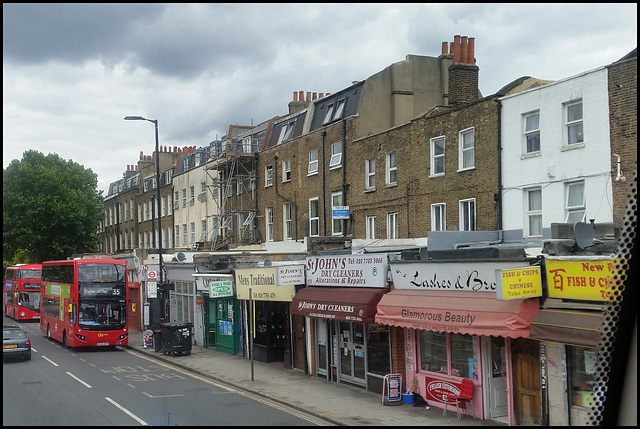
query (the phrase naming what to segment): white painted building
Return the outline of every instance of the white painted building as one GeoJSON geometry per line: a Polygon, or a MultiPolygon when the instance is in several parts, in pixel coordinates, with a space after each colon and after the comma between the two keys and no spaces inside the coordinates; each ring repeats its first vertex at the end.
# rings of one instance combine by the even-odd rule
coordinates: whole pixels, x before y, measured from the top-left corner
{"type": "Polygon", "coordinates": [[[601,67],[581,74],[501,98],[501,122],[500,127],[502,172],[501,176],[502,220],[506,240],[537,239],[547,239],[551,237],[550,224],[585,222],[608,223],[613,221],[613,211],[611,159],[607,81],[608,69],[601,67]]]}

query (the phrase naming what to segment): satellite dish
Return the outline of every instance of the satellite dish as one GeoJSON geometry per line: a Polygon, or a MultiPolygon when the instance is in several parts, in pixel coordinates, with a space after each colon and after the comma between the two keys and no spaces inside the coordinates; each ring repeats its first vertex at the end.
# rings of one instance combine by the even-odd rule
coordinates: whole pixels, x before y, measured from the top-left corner
{"type": "Polygon", "coordinates": [[[203,192],[199,194],[197,198],[199,202],[204,202],[206,199],[206,194],[207,193],[203,192]]]}
{"type": "Polygon", "coordinates": [[[178,261],[184,261],[186,258],[187,257],[183,254],[185,253],[179,252],[176,256],[178,261]]]}
{"type": "Polygon", "coordinates": [[[219,256],[215,255],[211,255],[209,258],[209,261],[213,264],[217,264],[219,261],[219,256]]]}
{"type": "Polygon", "coordinates": [[[594,240],[596,236],[595,228],[590,224],[583,222],[577,222],[574,226],[573,231],[576,244],[579,248],[584,249],[590,247],[594,245],[594,240]]]}
{"type": "Polygon", "coordinates": [[[272,265],[272,261],[269,259],[265,259],[264,262],[264,266],[267,267],[271,267],[272,265]]]}
{"type": "Polygon", "coordinates": [[[173,262],[177,261],[176,257],[173,257],[171,261],[173,262]]]}

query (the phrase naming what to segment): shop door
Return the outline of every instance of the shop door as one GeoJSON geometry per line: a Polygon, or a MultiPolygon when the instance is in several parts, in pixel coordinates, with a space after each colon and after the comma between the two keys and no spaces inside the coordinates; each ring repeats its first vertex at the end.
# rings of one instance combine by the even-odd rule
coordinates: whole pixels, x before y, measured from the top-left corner
{"type": "Polygon", "coordinates": [[[217,299],[210,299],[206,301],[207,306],[206,317],[207,321],[206,326],[207,335],[206,340],[206,346],[210,348],[215,348],[216,340],[216,317],[217,299]]]}
{"type": "Polygon", "coordinates": [[[297,315],[291,315],[292,330],[293,358],[293,368],[306,371],[305,333],[304,330],[304,317],[297,315]]]}
{"type": "Polygon", "coordinates": [[[483,369],[483,379],[488,381],[484,383],[486,396],[485,409],[488,413],[488,418],[496,418],[508,416],[507,376],[506,378],[506,349],[505,338],[501,337],[490,337],[482,336],[482,343],[483,369]]]}
{"type": "Polygon", "coordinates": [[[328,322],[324,319],[314,319],[315,323],[317,341],[316,358],[316,375],[321,376],[328,377],[329,359],[330,353],[328,340],[329,336],[328,329],[328,322]]]}
{"type": "Polygon", "coordinates": [[[366,372],[365,363],[366,348],[365,346],[364,323],[359,323],[339,321],[339,327],[340,361],[340,379],[358,384],[365,385],[366,381],[365,372],[366,372]]]}
{"type": "Polygon", "coordinates": [[[512,342],[514,399],[514,405],[516,421],[516,425],[540,425],[542,420],[541,417],[541,388],[540,355],[540,344],[536,341],[520,338],[512,342]]]}
{"type": "Polygon", "coordinates": [[[217,305],[216,312],[216,349],[222,351],[233,354],[235,353],[235,342],[236,338],[235,334],[234,311],[234,303],[233,299],[227,298],[218,298],[216,301],[217,305]]]}

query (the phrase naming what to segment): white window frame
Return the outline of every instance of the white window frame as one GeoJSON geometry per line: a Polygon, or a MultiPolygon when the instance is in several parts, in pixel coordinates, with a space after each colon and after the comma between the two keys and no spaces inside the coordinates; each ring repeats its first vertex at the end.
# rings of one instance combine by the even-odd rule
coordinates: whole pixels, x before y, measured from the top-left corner
{"type": "Polygon", "coordinates": [[[468,199],[464,199],[459,201],[459,231],[476,231],[476,198],[470,198],[468,199]]]}
{"type": "Polygon", "coordinates": [[[314,149],[310,151],[309,152],[309,153],[308,175],[313,175],[318,173],[318,149],[314,149]]]}
{"type": "Polygon", "coordinates": [[[374,215],[367,215],[366,218],[366,239],[374,240],[376,237],[376,216],[374,215]]]}
{"type": "Polygon", "coordinates": [[[523,115],[524,153],[529,154],[540,152],[540,143],[541,145],[540,136],[540,111],[535,111],[523,115]]]}
{"type": "Polygon", "coordinates": [[[269,165],[265,166],[265,187],[269,187],[273,185],[273,165],[269,165]]]}
{"type": "Polygon", "coordinates": [[[346,102],[346,98],[342,98],[338,100],[336,105],[334,114],[332,116],[332,121],[342,118],[343,113],[346,102]]]}
{"type": "Polygon", "coordinates": [[[182,238],[183,244],[184,245],[186,245],[188,242],[188,234],[187,225],[185,222],[183,225],[182,223],[183,236],[183,240],[182,238]]]}
{"type": "Polygon", "coordinates": [[[577,181],[575,182],[570,182],[565,184],[565,190],[566,194],[565,203],[566,223],[574,224],[578,222],[584,222],[586,217],[586,204],[585,181],[577,181]]]}
{"type": "Polygon", "coordinates": [[[338,141],[331,145],[331,156],[329,168],[333,169],[341,167],[342,153],[342,141],[338,141]]]}
{"type": "Polygon", "coordinates": [[[399,225],[398,216],[398,212],[387,212],[387,239],[399,239],[398,233],[399,225]]]}
{"type": "Polygon", "coordinates": [[[280,135],[278,140],[277,145],[281,143],[286,140],[290,139],[292,135],[295,128],[296,120],[292,120],[283,125],[281,129],[280,135]]]}
{"type": "Polygon", "coordinates": [[[446,231],[446,203],[436,203],[431,205],[431,231],[446,231]]]}
{"type": "Polygon", "coordinates": [[[430,152],[431,156],[430,169],[430,176],[441,176],[445,174],[445,136],[439,136],[434,138],[430,139],[430,152]]]}
{"type": "Polygon", "coordinates": [[[143,192],[147,192],[149,190],[148,187],[148,182],[146,179],[143,184],[143,192]]]}
{"type": "Polygon", "coordinates": [[[395,152],[390,152],[386,154],[386,166],[385,170],[386,174],[385,175],[386,185],[392,186],[393,185],[397,185],[397,152],[393,151],[395,152]]]}
{"type": "Polygon", "coordinates": [[[525,189],[525,227],[525,237],[542,237],[542,188],[540,187],[533,188],[525,189]]]}
{"type": "Polygon", "coordinates": [[[583,100],[580,100],[565,104],[566,132],[566,141],[568,146],[584,143],[584,126],[583,122],[584,114],[583,100]],[[571,114],[576,114],[575,106],[580,106],[579,117],[571,117],[571,114]],[[577,132],[573,133],[575,129],[577,132]]]}
{"type": "Polygon", "coordinates": [[[292,204],[289,202],[285,202],[283,205],[283,234],[284,240],[293,240],[293,232],[292,209],[292,204]]]}
{"type": "MultiPolygon", "coordinates": [[[[343,226],[344,224],[343,219],[334,219],[332,216],[332,235],[343,235],[343,226]]],[[[331,196],[332,205],[332,209],[336,206],[343,206],[343,195],[341,191],[337,192],[333,192],[331,196]]]]}
{"type": "Polygon", "coordinates": [[[244,183],[242,177],[243,176],[237,176],[236,179],[236,195],[242,195],[244,188],[244,183]]]}
{"type": "Polygon", "coordinates": [[[187,201],[187,192],[186,188],[184,189],[182,189],[182,207],[186,207],[187,201]]]}
{"type": "Polygon", "coordinates": [[[320,235],[320,215],[319,198],[315,197],[309,199],[309,230],[308,232],[310,237],[316,237],[320,235]]]}
{"type": "Polygon", "coordinates": [[[327,110],[325,114],[325,116],[323,120],[323,125],[325,125],[331,122],[332,120],[333,115],[334,111],[334,102],[331,103],[327,105],[327,110]]]}
{"type": "Polygon", "coordinates": [[[273,207],[266,207],[265,210],[265,216],[266,240],[269,241],[274,241],[274,235],[273,220],[274,222],[273,213],[273,207]]]}
{"type": "Polygon", "coordinates": [[[179,201],[179,191],[175,191],[174,205],[176,209],[179,209],[180,206],[179,201]]]}
{"type": "Polygon", "coordinates": [[[189,202],[191,207],[192,206],[195,204],[195,188],[194,186],[190,186],[189,192],[190,196],[189,202]]]}
{"type": "Polygon", "coordinates": [[[372,157],[365,160],[365,191],[370,191],[375,190],[375,174],[376,174],[375,170],[376,158],[372,157]]]}
{"type": "Polygon", "coordinates": [[[291,159],[286,159],[282,161],[282,182],[287,182],[291,181],[291,159]]]}
{"type": "Polygon", "coordinates": [[[471,127],[459,132],[459,171],[475,168],[475,127],[471,127]]]}

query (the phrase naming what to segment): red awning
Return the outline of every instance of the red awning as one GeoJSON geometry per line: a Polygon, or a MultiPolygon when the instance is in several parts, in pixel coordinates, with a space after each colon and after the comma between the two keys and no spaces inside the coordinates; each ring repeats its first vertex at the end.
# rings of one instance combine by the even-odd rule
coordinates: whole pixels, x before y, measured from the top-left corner
{"type": "Polygon", "coordinates": [[[376,312],[376,306],[386,291],[385,289],[373,288],[310,287],[305,287],[296,293],[291,303],[290,312],[302,316],[369,323],[373,323],[376,312]]]}
{"type": "Polygon", "coordinates": [[[498,301],[495,293],[490,292],[402,290],[394,290],[384,295],[378,305],[378,311],[375,317],[377,323],[423,330],[478,335],[487,335],[516,338],[521,337],[529,337],[531,322],[538,312],[539,305],[538,298],[498,301]]]}
{"type": "Polygon", "coordinates": [[[593,347],[598,346],[604,328],[602,313],[599,311],[592,312],[567,309],[562,310],[556,309],[541,309],[531,324],[531,331],[530,338],[542,340],[559,342],[572,345],[579,345],[593,347]]]}

